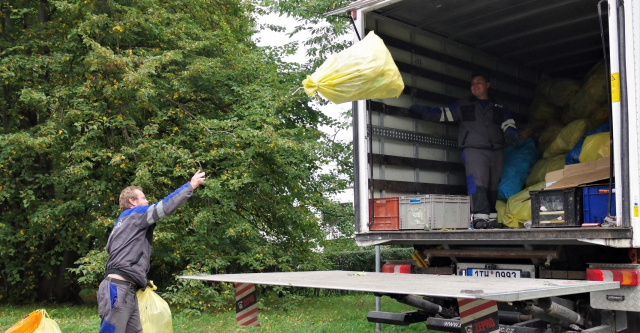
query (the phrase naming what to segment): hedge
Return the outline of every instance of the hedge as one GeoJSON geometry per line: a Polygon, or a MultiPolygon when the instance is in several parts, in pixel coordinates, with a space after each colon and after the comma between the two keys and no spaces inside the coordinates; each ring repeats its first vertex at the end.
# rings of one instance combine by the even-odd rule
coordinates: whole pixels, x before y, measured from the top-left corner
{"type": "MultiPolygon", "coordinates": [[[[375,248],[358,251],[347,251],[343,252],[325,253],[329,269],[334,270],[359,271],[375,271],[375,248]]],[[[416,251],[412,248],[393,248],[381,247],[381,259],[384,263],[385,260],[412,260],[411,255],[416,251]]]]}

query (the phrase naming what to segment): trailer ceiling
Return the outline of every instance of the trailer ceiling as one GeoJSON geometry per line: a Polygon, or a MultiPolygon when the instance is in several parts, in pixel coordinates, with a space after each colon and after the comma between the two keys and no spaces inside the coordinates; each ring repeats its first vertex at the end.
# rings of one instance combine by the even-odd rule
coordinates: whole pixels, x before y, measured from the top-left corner
{"type": "MultiPolygon", "coordinates": [[[[375,13],[476,48],[505,59],[548,74],[553,77],[569,77],[581,79],[590,68],[603,58],[598,9],[598,0],[560,0],[556,1],[542,0],[405,0],[377,9],[375,13]]],[[[604,25],[606,30],[606,8],[603,8],[604,25]]]]}

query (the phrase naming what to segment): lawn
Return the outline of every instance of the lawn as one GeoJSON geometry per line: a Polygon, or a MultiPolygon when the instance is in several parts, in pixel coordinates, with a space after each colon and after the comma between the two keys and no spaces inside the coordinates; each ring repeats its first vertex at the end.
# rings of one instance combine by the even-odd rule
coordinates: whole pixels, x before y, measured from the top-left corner
{"type": "MultiPolygon", "coordinates": [[[[375,309],[375,297],[370,294],[352,294],[345,296],[321,297],[305,297],[297,299],[288,310],[279,309],[263,310],[259,311],[259,318],[262,328],[244,328],[236,325],[234,312],[226,312],[196,315],[189,315],[182,313],[173,314],[173,322],[174,332],[257,332],[261,331],[284,332],[374,332],[376,325],[365,320],[367,312],[375,309]]],[[[4,331],[31,311],[42,308],[46,309],[52,319],[57,321],[63,333],[73,333],[96,332],[99,325],[96,306],[39,305],[25,306],[15,306],[1,305],[0,310],[0,333],[4,331]]],[[[382,332],[431,332],[426,329],[424,322],[407,326],[382,325],[382,332]]],[[[388,298],[382,298],[382,310],[392,312],[409,311],[413,309],[388,298]]]]}

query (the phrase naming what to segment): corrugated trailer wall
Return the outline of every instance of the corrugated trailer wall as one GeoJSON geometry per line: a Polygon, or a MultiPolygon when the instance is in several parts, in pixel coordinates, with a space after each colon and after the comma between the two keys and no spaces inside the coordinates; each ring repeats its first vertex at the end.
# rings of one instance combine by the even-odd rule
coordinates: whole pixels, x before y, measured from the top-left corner
{"type": "Polygon", "coordinates": [[[398,99],[371,100],[367,102],[367,108],[370,113],[372,135],[370,145],[372,168],[374,197],[384,197],[423,194],[466,194],[466,179],[460,157],[461,151],[457,147],[457,125],[443,125],[419,120],[408,112],[408,108],[414,103],[436,106],[447,106],[458,99],[470,95],[470,75],[475,70],[481,70],[491,75],[491,92],[493,97],[507,105],[520,125],[526,122],[526,113],[535,93],[535,87],[539,74],[534,71],[503,61],[496,57],[438,36],[369,12],[366,19],[366,31],[373,31],[384,40],[402,75],[405,85],[404,93],[398,99]]]}

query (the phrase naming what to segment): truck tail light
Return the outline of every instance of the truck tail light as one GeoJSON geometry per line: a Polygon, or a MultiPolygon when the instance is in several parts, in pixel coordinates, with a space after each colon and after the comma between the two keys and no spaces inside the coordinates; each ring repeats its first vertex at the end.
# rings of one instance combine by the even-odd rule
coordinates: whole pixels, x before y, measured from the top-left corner
{"type": "Polygon", "coordinates": [[[586,275],[588,281],[619,281],[621,286],[637,286],[639,281],[639,275],[638,270],[612,269],[596,269],[588,268],[586,275]]]}
{"type": "Polygon", "coordinates": [[[392,273],[411,274],[412,272],[412,268],[410,264],[384,264],[382,268],[382,273],[392,273]]]}

